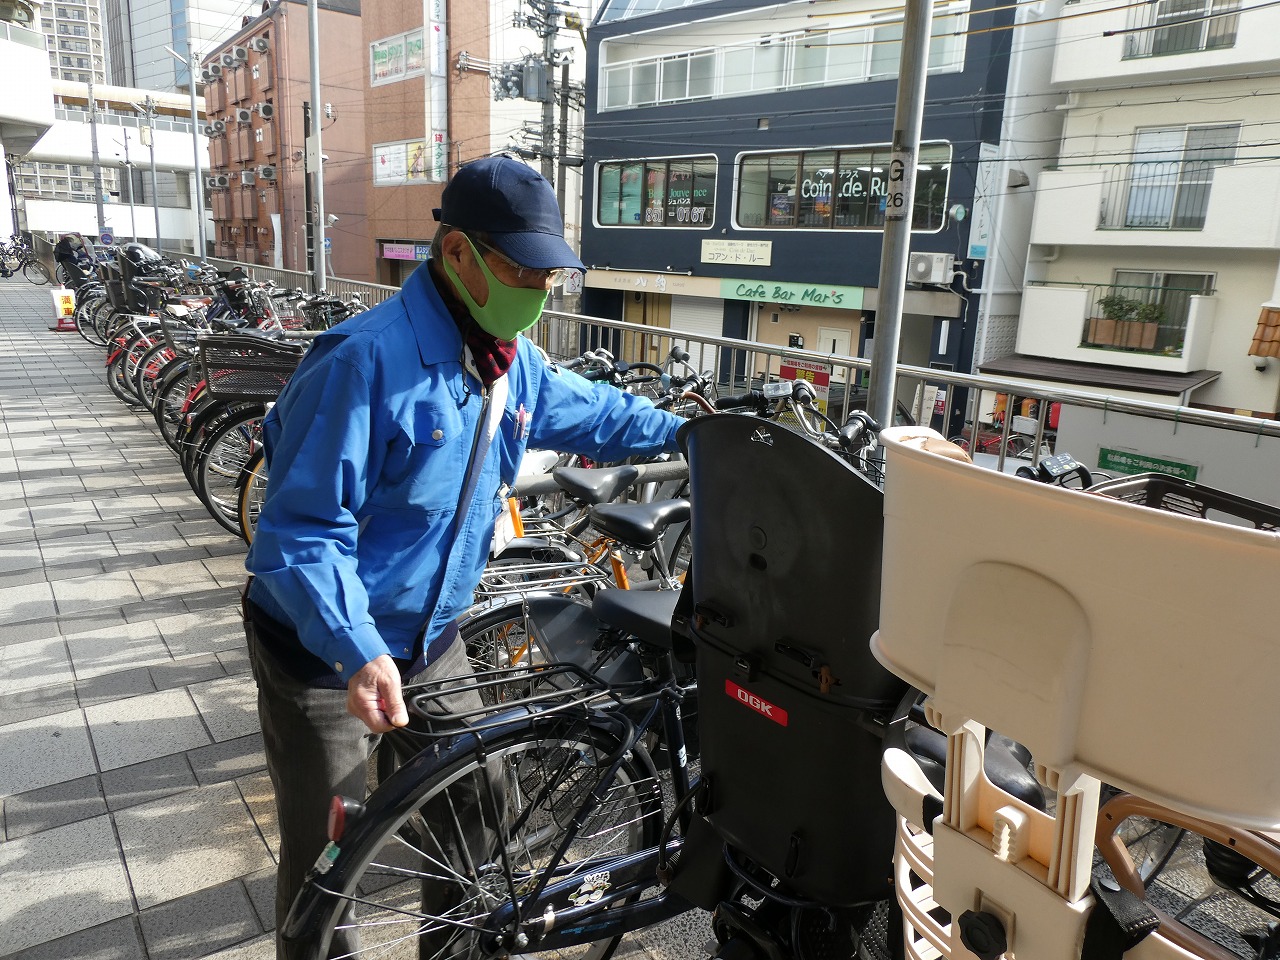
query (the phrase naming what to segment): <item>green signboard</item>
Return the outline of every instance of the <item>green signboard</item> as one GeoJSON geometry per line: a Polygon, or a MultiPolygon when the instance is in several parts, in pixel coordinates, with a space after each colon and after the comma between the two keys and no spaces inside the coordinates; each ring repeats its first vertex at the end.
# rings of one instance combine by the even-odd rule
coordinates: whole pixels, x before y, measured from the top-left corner
{"type": "Polygon", "coordinates": [[[1124,474],[1160,473],[1195,482],[1198,472],[1198,466],[1134,452],[1100,447],[1098,462],[1099,470],[1124,474]]]}
{"type": "Polygon", "coordinates": [[[824,286],[772,281],[720,279],[720,294],[723,299],[775,302],[785,304],[820,306],[843,309],[858,310],[862,308],[864,288],[851,286],[824,286]]]}

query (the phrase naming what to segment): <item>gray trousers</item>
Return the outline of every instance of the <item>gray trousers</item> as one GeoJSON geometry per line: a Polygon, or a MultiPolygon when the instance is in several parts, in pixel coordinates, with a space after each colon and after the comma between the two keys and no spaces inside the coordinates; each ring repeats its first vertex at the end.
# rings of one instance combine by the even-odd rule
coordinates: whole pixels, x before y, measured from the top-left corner
{"type": "MultiPolygon", "coordinates": [[[[258,707],[268,770],[275,792],[280,838],[276,896],[277,960],[297,960],[302,953],[280,937],[280,929],[308,871],[327,843],[327,818],[331,798],[338,793],[362,801],[366,792],[367,765],[371,744],[367,727],[346,712],[346,689],[314,688],[293,679],[258,641],[251,621],[246,618],[245,629],[252,671],[258,687],[258,707]]],[[[421,681],[466,674],[471,671],[462,642],[455,642],[414,681],[421,681]]],[[[330,949],[331,956],[345,956],[358,952],[358,936],[338,930],[330,949]]]]}

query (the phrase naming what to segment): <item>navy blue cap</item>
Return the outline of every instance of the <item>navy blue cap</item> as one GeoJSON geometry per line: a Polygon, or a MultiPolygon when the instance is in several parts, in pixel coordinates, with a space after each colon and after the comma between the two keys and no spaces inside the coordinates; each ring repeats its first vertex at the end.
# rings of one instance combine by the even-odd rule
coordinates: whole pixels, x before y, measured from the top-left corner
{"type": "Polygon", "coordinates": [[[482,159],[461,167],[445,187],[442,196],[442,207],[434,211],[436,220],[463,230],[483,231],[489,235],[494,246],[521,265],[543,269],[565,267],[586,268],[564,240],[561,214],[551,184],[536,171],[517,160],[502,156],[482,159]]]}

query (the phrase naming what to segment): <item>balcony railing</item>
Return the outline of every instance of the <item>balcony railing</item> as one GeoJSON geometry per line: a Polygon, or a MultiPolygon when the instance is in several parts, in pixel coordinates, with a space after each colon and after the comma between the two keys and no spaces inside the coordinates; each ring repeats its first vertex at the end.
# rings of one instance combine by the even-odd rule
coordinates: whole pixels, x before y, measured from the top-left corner
{"type": "Polygon", "coordinates": [[[1129,9],[1128,30],[1124,37],[1124,59],[1131,59],[1232,48],[1236,41],[1238,15],[1230,12],[1238,8],[1240,0],[1160,0],[1155,3],[1137,4],[1129,9]]]}
{"type": "Polygon", "coordinates": [[[1168,161],[1145,161],[1113,165],[1104,172],[1099,229],[1184,230],[1201,230],[1205,226],[1215,168],[1225,165],[1219,160],[1172,160],[1168,161]]]}

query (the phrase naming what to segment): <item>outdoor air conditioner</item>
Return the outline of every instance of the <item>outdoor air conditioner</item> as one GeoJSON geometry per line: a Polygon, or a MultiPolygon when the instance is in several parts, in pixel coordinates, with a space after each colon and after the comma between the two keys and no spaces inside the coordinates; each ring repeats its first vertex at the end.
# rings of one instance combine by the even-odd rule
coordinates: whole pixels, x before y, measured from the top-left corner
{"type": "Polygon", "coordinates": [[[270,47],[268,38],[263,36],[253,38],[250,42],[250,47],[257,52],[264,53],[268,51],[270,47]]]}
{"type": "Polygon", "coordinates": [[[222,77],[223,73],[223,69],[221,64],[216,62],[211,64],[205,69],[209,76],[210,80],[215,80],[222,77]]]}
{"type": "Polygon", "coordinates": [[[257,104],[256,108],[260,116],[265,120],[271,120],[274,116],[274,105],[270,103],[265,102],[257,104]]]}
{"type": "Polygon", "coordinates": [[[242,185],[247,186],[253,186],[256,182],[256,174],[251,170],[245,170],[240,173],[240,180],[242,185]]]}
{"type": "Polygon", "coordinates": [[[218,178],[217,176],[207,176],[204,181],[207,189],[214,189],[219,187],[218,178]]]}
{"type": "Polygon", "coordinates": [[[909,253],[907,276],[908,282],[926,284],[949,284],[952,280],[954,259],[950,254],[940,253],[909,253]]]}
{"type": "Polygon", "coordinates": [[[201,70],[201,79],[207,83],[216,78],[214,77],[207,66],[201,70]]]}
{"type": "Polygon", "coordinates": [[[228,174],[220,174],[213,177],[216,182],[215,186],[221,188],[229,187],[230,182],[230,178],[228,174]]]}
{"type": "Polygon", "coordinates": [[[211,125],[218,134],[224,133],[227,125],[225,121],[219,119],[214,121],[211,125]]]}
{"type": "Polygon", "coordinates": [[[234,60],[243,63],[248,61],[248,48],[241,46],[234,46],[231,51],[234,60]]]}
{"type": "Polygon", "coordinates": [[[242,124],[246,124],[252,122],[253,114],[252,110],[245,108],[236,108],[236,120],[242,124]]]}
{"type": "Polygon", "coordinates": [[[213,137],[218,135],[221,131],[213,124],[207,124],[202,127],[202,133],[207,137],[213,137]]]}
{"type": "Polygon", "coordinates": [[[224,67],[232,67],[236,65],[236,57],[229,51],[221,54],[221,62],[224,67]]]}
{"type": "Polygon", "coordinates": [[[256,168],[257,177],[265,181],[275,181],[277,174],[275,165],[262,165],[256,168]]]}

